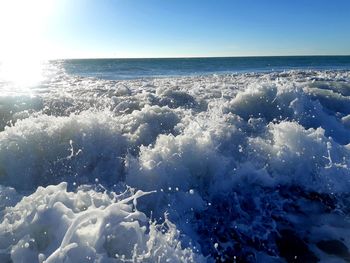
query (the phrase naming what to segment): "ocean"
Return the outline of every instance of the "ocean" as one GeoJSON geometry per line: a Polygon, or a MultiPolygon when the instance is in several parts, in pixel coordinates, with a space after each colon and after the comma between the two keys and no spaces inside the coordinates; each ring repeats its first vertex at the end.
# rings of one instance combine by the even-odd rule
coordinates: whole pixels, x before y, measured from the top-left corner
{"type": "Polygon", "coordinates": [[[187,58],[133,59],[85,59],[65,60],[59,61],[68,74],[77,75],[85,77],[93,77],[112,80],[123,79],[150,78],[159,77],[190,76],[214,74],[257,72],[267,72],[291,70],[323,70],[327,69],[338,70],[350,68],[350,56],[288,56],[286,57],[224,57],[214,58],[187,58]]]}
{"type": "Polygon", "coordinates": [[[23,61],[0,65],[0,262],[213,262],[349,262],[350,256],[350,56],[311,56],[305,57],[191,58],[175,59],[98,59],[56,60],[33,64],[23,61]]]}

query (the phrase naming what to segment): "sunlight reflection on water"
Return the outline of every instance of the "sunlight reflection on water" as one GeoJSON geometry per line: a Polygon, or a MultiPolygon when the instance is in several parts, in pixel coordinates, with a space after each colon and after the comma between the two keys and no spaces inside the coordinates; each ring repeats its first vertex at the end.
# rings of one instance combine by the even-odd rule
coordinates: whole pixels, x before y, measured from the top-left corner
{"type": "Polygon", "coordinates": [[[29,86],[34,85],[38,83],[42,80],[43,74],[43,67],[42,62],[33,60],[21,61],[13,60],[9,60],[1,63],[0,70],[0,78],[2,81],[11,82],[23,86],[29,86]]]}
{"type": "Polygon", "coordinates": [[[17,60],[7,60],[0,63],[0,91],[2,95],[10,93],[31,93],[31,88],[41,83],[45,78],[45,63],[41,61],[37,60],[17,60]]]}

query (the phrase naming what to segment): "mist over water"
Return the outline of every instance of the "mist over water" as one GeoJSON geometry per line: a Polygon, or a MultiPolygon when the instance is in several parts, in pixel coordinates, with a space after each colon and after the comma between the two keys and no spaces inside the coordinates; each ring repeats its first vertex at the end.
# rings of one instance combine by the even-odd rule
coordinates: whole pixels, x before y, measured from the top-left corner
{"type": "Polygon", "coordinates": [[[349,190],[350,186],[349,158],[350,154],[350,61],[348,57],[299,58],[260,58],[234,61],[229,59],[161,60],[92,60],[56,61],[46,64],[43,80],[24,88],[21,84],[1,79],[0,112],[0,262],[234,262],[333,262],[347,262],[350,258],[349,190]]]}

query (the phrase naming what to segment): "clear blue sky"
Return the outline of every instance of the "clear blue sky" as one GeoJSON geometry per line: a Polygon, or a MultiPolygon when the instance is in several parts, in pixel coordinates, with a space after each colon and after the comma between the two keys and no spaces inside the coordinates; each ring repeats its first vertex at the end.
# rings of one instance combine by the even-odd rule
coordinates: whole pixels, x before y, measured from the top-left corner
{"type": "MultiPolygon", "coordinates": [[[[199,56],[237,56],[268,55],[345,54],[350,55],[350,0],[52,0],[56,2],[49,18],[44,21],[45,27],[40,33],[40,37],[50,51],[61,57],[166,57],[199,56]]],[[[25,0],[29,2],[36,0],[25,0]]]]}

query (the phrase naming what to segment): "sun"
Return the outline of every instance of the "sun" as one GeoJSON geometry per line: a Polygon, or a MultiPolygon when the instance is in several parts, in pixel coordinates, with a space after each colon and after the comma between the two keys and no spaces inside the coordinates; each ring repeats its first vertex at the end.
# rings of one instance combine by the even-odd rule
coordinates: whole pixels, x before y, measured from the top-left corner
{"type": "Polygon", "coordinates": [[[0,0],[0,30],[1,34],[0,49],[0,80],[11,81],[23,85],[28,85],[39,81],[41,75],[40,68],[40,63],[47,55],[47,47],[45,41],[45,29],[54,10],[57,0],[0,0]]]}

